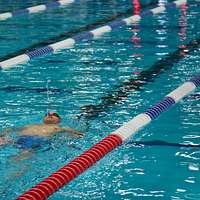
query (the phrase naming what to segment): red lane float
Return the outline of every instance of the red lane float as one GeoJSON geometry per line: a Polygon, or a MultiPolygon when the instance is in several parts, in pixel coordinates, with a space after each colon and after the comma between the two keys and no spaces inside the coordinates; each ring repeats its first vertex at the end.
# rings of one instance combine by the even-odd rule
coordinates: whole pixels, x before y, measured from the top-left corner
{"type": "Polygon", "coordinates": [[[122,144],[122,140],[119,136],[112,134],[111,134],[105,138],[98,143],[93,146],[82,154],[58,170],[50,176],[26,192],[16,199],[17,200],[44,200],[68,183],[87,169],[107,154],[118,146],[122,144]]]}

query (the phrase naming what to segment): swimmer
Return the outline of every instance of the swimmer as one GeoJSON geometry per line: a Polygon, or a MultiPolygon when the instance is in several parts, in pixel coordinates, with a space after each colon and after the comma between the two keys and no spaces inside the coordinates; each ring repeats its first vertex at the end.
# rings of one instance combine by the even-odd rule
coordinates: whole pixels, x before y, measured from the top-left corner
{"type": "MultiPolygon", "coordinates": [[[[83,133],[77,130],[71,128],[67,126],[61,128],[58,124],[61,122],[61,118],[57,113],[53,112],[49,112],[44,116],[43,121],[43,123],[39,124],[32,124],[20,127],[17,127],[9,129],[4,129],[0,134],[0,146],[7,145],[14,145],[17,149],[21,150],[18,153],[10,157],[11,161],[15,163],[16,164],[20,161],[22,161],[30,158],[38,150],[45,151],[52,148],[53,146],[53,140],[50,139],[55,135],[59,133],[63,133],[59,139],[71,139],[75,137],[83,137],[83,133]],[[17,133],[17,138],[15,139],[12,138],[9,133],[17,133]]],[[[24,174],[29,168],[29,166],[26,166],[24,164],[21,170],[17,172],[8,176],[8,180],[13,180],[24,174]]]]}
{"type": "Polygon", "coordinates": [[[23,149],[27,149],[32,147],[33,146],[42,146],[36,143],[40,143],[46,140],[45,139],[49,138],[54,135],[58,133],[70,133],[74,135],[74,136],[83,137],[83,133],[77,130],[71,128],[67,126],[65,127],[61,127],[57,125],[61,122],[61,118],[57,113],[53,112],[49,112],[44,116],[43,123],[39,124],[34,124],[28,125],[21,127],[17,127],[13,129],[6,129],[2,131],[0,138],[0,145],[4,145],[10,143],[12,143],[11,139],[9,139],[5,136],[10,133],[13,132],[17,132],[19,136],[19,139],[15,142],[13,141],[13,143],[23,146],[23,149]]]}

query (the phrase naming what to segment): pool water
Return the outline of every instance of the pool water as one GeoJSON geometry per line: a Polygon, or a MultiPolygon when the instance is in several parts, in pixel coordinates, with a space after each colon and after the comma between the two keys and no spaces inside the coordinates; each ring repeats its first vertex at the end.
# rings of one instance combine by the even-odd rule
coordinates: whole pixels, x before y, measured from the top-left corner
{"type": "MultiPolygon", "coordinates": [[[[0,196],[2,200],[14,199],[28,189],[55,171],[132,118],[160,100],[167,94],[194,75],[200,71],[200,24],[199,1],[192,0],[180,8],[167,9],[164,13],[150,17],[144,18],[136,25],[121,28],[103,36],[100,39],[78,43],[74,48],[61,51],[56,54],[36,59],[26,64],[15,67],[8,70],[2,70],[0,78],[0,119],[1,129],[35,123],[40,123],[45,113],[49,110],[57,111],[63,119],[61,125],[68,125],[85,133],[84,138],[67,140],[62,139],[62,135],[54,137],[52,148],[41,148],[28,158],[19,161],[14,158],[20,154],[20,150],[14,145],[1,146],[0,153],[1,157],[0,164],[0,196]],[[141,86],[136,86],[138,81],[141,86]]],[[[113,151],[84,173],[50,197],[51,200],[104,199],[113,200],[117,199],[130,200],[134,199],[145,200],[157,199],[162,200],[200,200],[200,93],[199,88],[195,93],[185,98],[171,109],[138,133],[123,145],[113,151]]],[[[115,15],[130,8],[134,11],[132,2],[123,0],[96,1],[88,0],[80,0],[66,7],[48,11],[38,14],[15,18],[0,22],[0,59],[6,56],[58,35],[115,15]]],[[[46,1],[25,1],[19,0],[14,4],[10,1],[1,1],[1,12],[46,3],[46,1]]],[[[149,6],[141,10],[147,10],[153,7],[149,6]]],[[[17,137],[13,132],[12,137],[17,137]]],[[[142,1],[142,5],[148,1],[142,1]]]]}

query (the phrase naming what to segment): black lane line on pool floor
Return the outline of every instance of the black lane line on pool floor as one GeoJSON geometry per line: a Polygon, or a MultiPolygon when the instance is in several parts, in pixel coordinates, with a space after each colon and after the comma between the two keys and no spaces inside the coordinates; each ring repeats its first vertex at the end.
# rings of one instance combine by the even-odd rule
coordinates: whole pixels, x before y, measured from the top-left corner
{"type": "Polygon", "coordinates": [[[10,85],[8,86],[0,87],[0,91],[10,93],[16,92],[20,92],[37,93],[44,93],[46,94],[47,92],[51,92],[51,94],[64,93],[72,93],[72,90],[66,89],[54,88],[50,88],[36,87],[30,88],[22,86],[10,85]]]}
{"type": "MultiPolygon", "coordinates": [[[[26,52],[32,51],[38,48],[55,43],[68,38],[68,37],[72,37],[77,34],[79,33],[88,31],[94,29],[98,26],[103,25],[116,19],[121,17],[125,17],[128,16],[133,13],[133,8],[130,8],[123,12],[121,12],[110,17],[100,20],[88,25],[80,27],[81,28],[76,29],[66,32],[60,34],[60,35],[53,37],[50,38],[41,42],[31,45],[29,47],[16,51],[18,52],[11,53],[7,55],[0,58],[0,62],[11,58],[17,56],[21,54],[28,53],[26,52]]],[[[141,6],[142,9],[152,6],[156,5],[159,2],[156,0],[153,1],[149,3],[143,4],[141,6]]]]}
{"type": "Polygon", "coordinates": [[[131,78],[128,80],[123,82],[122,84],[115,86],[114,90],[110,91],[107,95],[100,98],[101,103],[95,105],[91,104],[92,105],[86,105],[81,107],[81,113],[78,117],[90,120],[99,117],[99,115],[110,110],[114,105],[119,104],[127,97],[129,96],[132,91],[138,91],[142,89],[142,86],[146,85],[149,82],[153,82],[155,78],[157,78],[160,74],[165,72],[165,71],[170,69],[177,63],[187,55],[197,49],[200,44],[200,38],[190,41],[187,45],[186,43],[186,48],[182,49],[182,48],[177,49],[176,51],[171,53],[166,57],[160,60],[155,63],[149,68],[148,69],[141,72],[140,73],[136,78],[131,78]]]}

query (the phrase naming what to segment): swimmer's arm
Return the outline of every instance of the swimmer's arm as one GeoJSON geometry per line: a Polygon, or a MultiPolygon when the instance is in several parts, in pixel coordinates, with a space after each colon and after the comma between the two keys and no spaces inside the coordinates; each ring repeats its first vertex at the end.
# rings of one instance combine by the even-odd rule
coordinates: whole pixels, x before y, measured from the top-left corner
{"type": "Polygon", "coordinates": [[[61,132],[66,132],[74,134],[80,136],[78,137],[82,137],[85,135],[83,133],[77,130],[73,129],[69,127],[61,127],[63,128],[59,128],[58,131],[61,132]]]}

